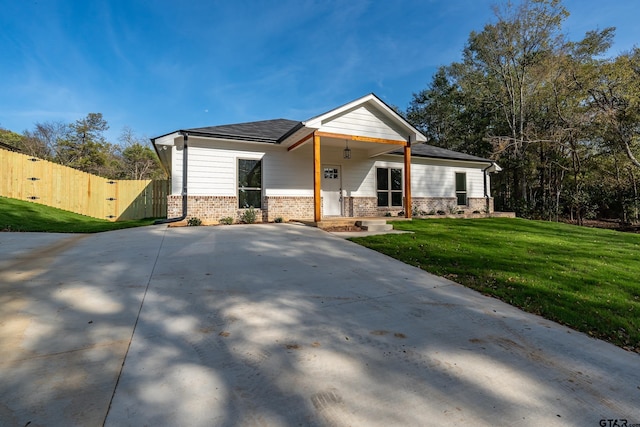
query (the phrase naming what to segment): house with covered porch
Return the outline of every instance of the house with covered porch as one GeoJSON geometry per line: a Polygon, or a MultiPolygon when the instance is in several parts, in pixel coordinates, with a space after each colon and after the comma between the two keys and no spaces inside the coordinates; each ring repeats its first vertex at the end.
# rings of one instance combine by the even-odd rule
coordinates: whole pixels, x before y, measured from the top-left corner
{"type": "Polygon", "coordinates": [[[302,220],[319,222],[326,218],[403,216],[410,219],[412,212],[461,211],[493,212],[493,200],[490,193],[490,173],[500,171],[499,166],[490,160],[428,145],[422,134],[374,94],[369,94],[318,116],[302,121],[280,119],[179,130],[151,139],[164,167],[171,177],[171,193],[168,197],[168,217],[181,219],[197,217],[211,224],[229,216],[238,221],[245,209],[255,208],[263,221],[284,220],[302,220]]]}

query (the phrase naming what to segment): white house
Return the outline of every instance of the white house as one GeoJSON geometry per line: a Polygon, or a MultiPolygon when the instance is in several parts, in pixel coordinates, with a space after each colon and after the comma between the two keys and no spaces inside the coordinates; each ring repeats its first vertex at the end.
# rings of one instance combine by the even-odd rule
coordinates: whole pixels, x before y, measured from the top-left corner
{"type": "Polygon", "coordinates": [[[303,122],[281,119],[180,130],[151,139],[163,165],[171,177],[172,189],[168,202],[168,218],[197,217],[211,223],[226,217],[239,218],[245,208],[253,207],[259,211],[263,221],[272,221],[276,218],[320,221],[329,217],[380,217],[390,214],[411,217],[413,211],[434,212],[440,210],[493,211],[493,200],[489,192],[489,173],[499,171],[500,167],[490,160],[427,145],[424,136],[373,93],[303,122]]]}

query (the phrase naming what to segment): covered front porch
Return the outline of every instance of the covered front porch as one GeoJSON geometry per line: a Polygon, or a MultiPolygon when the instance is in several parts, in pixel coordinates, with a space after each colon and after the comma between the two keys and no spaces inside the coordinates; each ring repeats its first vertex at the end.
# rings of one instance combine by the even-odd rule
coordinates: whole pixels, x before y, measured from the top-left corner
{"type": "Polygon", "coordinates": [[[369,95],[301,123],[284,137],[282,143],[290,154],[302,149],[309,162],[308,169],[313,174],[313,220],[316,224],[340,218],[381,217],[390,214],[396,218],[400,212],[404,218],[411,218],[412,211],[411,178],[411,143],[424,142],[425,137],[387,105],[374,95],[369,95]],[[394,158],[380,156],[394,152],[394,158]]]}
{"type": "MultiPolygon", "coordinates": [[[[307,144],[311,145],[313,176],[313,219],[316,223],[337,218],[361,216],[365,212],[375,217],[381,205],[378,198],[385,196],[390,212],[403,212],[405,218],[411,218],[411,140],[396,140],[356,135],[313,131],[288,147],[288,151],[293,151],[307,144]],[[402,176],[387,177],[386,182],[381,184],[386,191],[379,191],[384,194],[380,195],[374,191],[363,197],[361,188],[371,172],[371,158],[399,149],[403,149],[403,159],[402,176]]],[[[395,175],[400,175],[399,169],[394,169],[395,175]]],[[[376,177],[375,181],[382,181],[376,177]]]]}

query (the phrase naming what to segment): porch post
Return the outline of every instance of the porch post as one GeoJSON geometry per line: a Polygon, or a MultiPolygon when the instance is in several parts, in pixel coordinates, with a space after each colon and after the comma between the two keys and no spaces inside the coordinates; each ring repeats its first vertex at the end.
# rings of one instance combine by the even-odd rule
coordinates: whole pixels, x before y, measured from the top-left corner
{"type": "Polygon", "coordinates": [[[320,136],[313,132],[313,166],[314,180],[313,184],[314,188],[314,221],[317,222],[321,221],[321,169],[320,146],[320,136]]]}
{"type": "Polygon", "coordinates": [[[405,212],[405,218],[411,218],[412,214],[411,184],[411,141],[409,140],[406,144],[404,148],[404,182],[405,204],[404,208],[405,212]]]}

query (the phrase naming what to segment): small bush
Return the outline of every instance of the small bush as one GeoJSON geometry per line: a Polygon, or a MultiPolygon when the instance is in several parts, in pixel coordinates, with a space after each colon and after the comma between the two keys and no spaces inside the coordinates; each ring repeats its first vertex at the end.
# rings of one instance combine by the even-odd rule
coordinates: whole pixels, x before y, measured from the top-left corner
{"type": "Polygon", "coordinates": [[[432,209],[426,214],[429,215],[435,215],[436,213],[437,212],[433,209],[432,209]]]}
{"type": "Polygon", "coordinates": [[[256,222],[257,213],[253,206],[251,206],[243,212],[241,216],[241,221],[246,224],[252,224],[256,222]]]}
{"type": "Polygon", "coordinates": [[[276,217],[274,220],[275,223],[281,223],[283,222],[283,218],[281,217],[276,217]]]}
{"type": "Polygon", "coordinates": [[[452,204],[447,207],[447,210],[449,214],[455,214],[459,211],[458,210],[457,206],[452,204]]]}
{"type": "Polygon", "coordinates": [[[200,226],[202,225],[202,221],[200,218],[196,217],[193,217],[188,219],[187,224],[189,226],[200,226]]]}
{"type": "Polygon", "coordinates": [[[234,220],[232,217],[224,217],[220,219],[219,222],[224,225],[229,225],[233,224],[234,220]]]}
{"type": "Polygon", "coordinates": [[[391,212],[387,212],[383,215],[386,217],[390,217],[392,216],[391,212]]]}
{"type": "Polygon", "coordinates": [[[405,215],[405,212],[403,211],[401,211],[396,214],[398,215],[396,216],[401,217],[405,215]]]}

